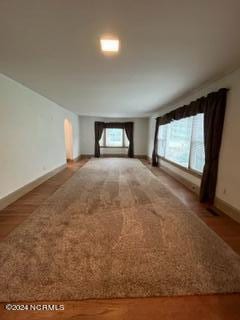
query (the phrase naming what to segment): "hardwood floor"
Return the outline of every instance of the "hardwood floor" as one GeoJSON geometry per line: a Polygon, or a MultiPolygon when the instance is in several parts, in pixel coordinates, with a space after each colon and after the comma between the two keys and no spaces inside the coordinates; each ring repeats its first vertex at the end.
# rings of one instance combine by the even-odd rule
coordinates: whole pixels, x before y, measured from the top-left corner
{"type": "MultiPolygon", "coordinates": [[[[0,318],[2,320],[64,320],[83,320],[145,320],[189,320],[239,320],[239,295],[227,295],[225,296],[200,296],[178,297],[146,298],[103,300],[70,301],[64,302],[64,311],[51,312],[47,311],[6,311],[1,305],[0,318]]],[[[50,304],[59,304],[59,302],[50,302],[50,304]]],[[[44,302],[44,303],[49,304],[49,302],[44,302]]]]}
{"type": "Polygon", "coordinates": [[[21,223],[31,214],[50,196],[73,175],[75,171],[79,169],[87,160],[85,159],[78,162],[69,162],[67,168],[66,168],[27,194],[6,208],[0,211],[0,240],[4,239],[9,233],[21,223]]]}
{"type": "Polygon", "coordinates": [[[198,198],[195,194],[180,183],[168,175],[161,169],[152,167],[146,161],[144,162],[147,166],[154,174],[160,178],[162,183],[177,197],[188,207],[196,214],[212,229],[235,251],[240,255],[240,224],[238,223],[228,216],[220,212],[216,215],[214,215],[206,209],[208,206],[198,202],[198,198]]]}
{"type": "MultiPolygon", "coordinates": [[[[227,295],[216,295],[173,297],[145,298],[128,299],[98,300],[51,302],[42,302],[36,304],[63,304],[65,311],[6,311],[4,302],[0,304],[0,320],[20,319],[97,319],[161,319],[165,320],[172,319],[176,320],[185,319],[202,319],[206,320],[229,319],[240,319],[240,294],[231,294],[227,295]]],[[[21,223],[31,214],[53,193],[83,165],[86,160],[82,160],[78,162],[69,164],[68,167],[11,205],[0,212],[0,240],[5,238],[9,233],[21,223]]],[[[160,178],[162,183],[183,202],[186,206],[190,208],[212,229],[240,255],[240,225],[227,216],[221,213],[217,216],[213,215],[207,210],[205,206],[199,203],[197,197],[178,182],[159,169],[148,166],[151,171],[160,178]]]]}

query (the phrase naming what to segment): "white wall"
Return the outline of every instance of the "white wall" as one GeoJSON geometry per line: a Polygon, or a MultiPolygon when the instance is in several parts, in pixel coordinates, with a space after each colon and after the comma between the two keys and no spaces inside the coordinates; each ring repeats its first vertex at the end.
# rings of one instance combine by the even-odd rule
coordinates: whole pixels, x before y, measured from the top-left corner
{"type": "Polygon", "coordinates": [[[74,158],[80,155],[80,143],[79,116],[64,109],[40,95],[7,77],[0,73],[0,148],[1,152],[0,159],[0,199],[62,165],[66,162],[66,155],[64,133],[64,119],[67,118],[71,121],[73,128],[73,156],[74,158]]]}
{"type": "MultiPolygon", "coordinates": [[[[80,125],[81,147],[81,154],[85,154],[90,155],[94,154],[94,144],[95,140],[94,135],[94,122],[97,121],[112,122],[110,121],[117,122],[121,122],[134,121],[134,151],[135,155],[147,155],[147,151],[148,129],[148,118],[109,118],[89,117],[85,117],[80,117],[80,125]]],[[[127,153],[126,149],[117,149],[111,149],[106,150],[102,149],[102,153],[127,153]]]]}
{"type": "MultiPolygon", "coordinates": [[[[154,119],[157,115],[162,115],[174,109],[190,102],[213,91],[215,91],[223,87],[226,87],[230,89],[228,95],[226,112],[224,128],[223,132],[222,145],[220,153],[218,178],[216,194],[216,197],[224,201],[235,208],[240,210],[240,198],[239,194],[240,186],[240,113],[240,68],[238,70],[230,74],[219,80],[207,85],[175,104],[160,110],[160,112],[154,115],[154,119]]],[[[152,117],[149,121],[148,155],[151,157],[155,125],[155,121],[152,117]]],[[[192,178],[178,170],[178,174],[182,174],[182,176],[191,180],[192,178]]],[[[176,171],[175,167],[168,165],[168,168],[176,171]]]]}

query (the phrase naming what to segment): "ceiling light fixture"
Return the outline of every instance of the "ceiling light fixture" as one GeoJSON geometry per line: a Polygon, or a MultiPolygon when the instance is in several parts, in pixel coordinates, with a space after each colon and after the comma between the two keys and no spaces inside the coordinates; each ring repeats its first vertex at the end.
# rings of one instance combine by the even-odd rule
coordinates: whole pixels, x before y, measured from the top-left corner
{"type": "Polygon", "coordinates": [[[120,43],[118,39],[114,38],[104,38],[104,37],[100,39],[100,43],[102,52],[107,53],[117,53],[119,51],[120,43]]]}

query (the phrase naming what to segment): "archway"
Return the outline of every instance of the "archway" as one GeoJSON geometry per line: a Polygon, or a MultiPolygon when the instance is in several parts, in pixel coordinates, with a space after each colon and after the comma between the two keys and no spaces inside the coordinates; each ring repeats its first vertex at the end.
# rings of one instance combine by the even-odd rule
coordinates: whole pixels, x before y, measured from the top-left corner
{"type": "Polygon", "coordinates": [[[66,155],[66,159],[69,160],[73,160],[73,131],[72,124],[70,120],[66,118],[64,121],[64,127],[65,141],[66,155]]]}

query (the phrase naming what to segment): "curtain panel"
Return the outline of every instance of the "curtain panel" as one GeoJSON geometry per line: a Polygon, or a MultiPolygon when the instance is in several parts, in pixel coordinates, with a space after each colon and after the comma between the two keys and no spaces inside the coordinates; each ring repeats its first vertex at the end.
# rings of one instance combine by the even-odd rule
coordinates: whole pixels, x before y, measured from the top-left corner
{"type": "Polygon", "coordinates": [[[217,179],[218,166],[218,162],[221,144],[227,96],[228,89],[223,88],[218,91],[210,93],[206,97],[202,97],[192,102],[188,105],[185,105],[166,114],[156,119],[156,125],[154,139],[154,146],[152,156],[152,166],[158,166],[158,157],[157,152],[158,134],[159,126],[169,123],[174,120],[179,120],[188,117],[196,115],[200,113],[204,113],[204,136],[205,158],[205,165],[203,171],[200,192],[200,202],[206,202],[213,203],[215,195],[217,179]]]}
{"type": "Polygon", "coordinates": [[[103,133],[104,127],[104,122],[95,122],[95,151],[94,153],[95,157],[100,157],[100,144],[99,144],[101,137],[103,133]]]}
{"type": "Polygon", "coordinates": [[[100,145],[99,143],[104,129],[107,128],[121,129],[125,129],[127,137],[129,141],[128,153],[128,157],[133,158],[134,156],[134,123],[132,122],[111,122],[107,123],[103,122],[95,122],[95,157],[100,157],[100,145]]]}
{"type": "Polygon", "coordinates": [[[128,156],[128,157],[133,158],[134,156],[134,147],[133,130],[133,122],[126,122],[125,125],[125,129],[127,137],[129,141],[128,156]]]}

